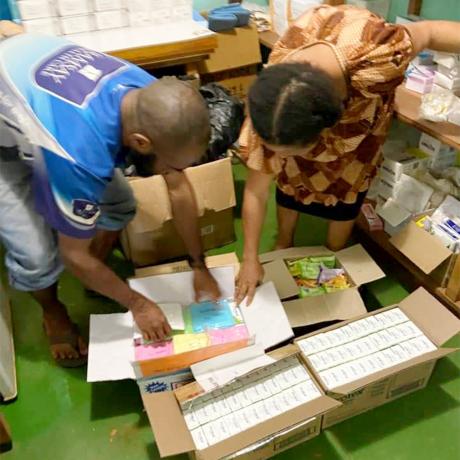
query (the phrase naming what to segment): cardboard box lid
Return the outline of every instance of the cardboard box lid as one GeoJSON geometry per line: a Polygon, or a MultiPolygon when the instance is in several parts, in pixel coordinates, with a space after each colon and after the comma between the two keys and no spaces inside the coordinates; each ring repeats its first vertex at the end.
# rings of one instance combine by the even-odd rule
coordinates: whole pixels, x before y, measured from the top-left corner
{"type": "Polygon", "coordinates": [[[244,27],[239,27],[228,31],[217,33],[217,48],[210,55],[200,66],[200,74],[220,72],[227,70],[261,63],[261,57],[258,33],[255,24],[244,27]]]}
{"type": "Polygon", "coordinates": [[[399,303],[399,306],[407,315],[411,319],[419,326],[438,347],[442,346],[451,338],[460,332],[460,320],[443,305],[423,288],[419,288],[399,303]]]}
{"type": "MultiPolygon", "coordinates": [[[[190,266],[186,260],[183,260],[175,262],[141,268],[135,270],[135,277],[140,278],[155,275],[166,274],[186,271],[190,271],[190,266]]],[[[235,266],[235,275],[237,274],[239,267],[239,261],[235,252],[205,257],[205,263],[208,268],[214,268],[222,266],[235,266]]]]}
{"type": "Polygon", "coordinates": [[[285,299],[299,295],[299,287],[290,273],[283,259],[277,259],[267,263],[263,266],[265,274],[264,277],[264,282],[273,281],[280,299],[285,299]]]}
{"type": "Polygon", "coordinates": [[[310,297],[291,301],[283,302],[284,307],[290,323],[291,327],[299,327],[331,321],[338,320],[345,320],[354,318],[367,312],[363,301],[356,287],[345,290],[324,295],[310,297]]]}
{"type": "Polygon", "coordinates": [[[335,253],[338,260],[357,286],[371,282],[385,277],[385,274],[370,256],[360,244],[358,244],[344,249],[335,253]]]}
{"type": "Polygon", "coordinates": [[[262,264],[273,261],[277,259],[292,259],[305,257],[310,256],[317,256],[334,254],[330,250],[323,246],[313,246],[309,247],[293,247],[285,249],[272,251],[264,253],[259,255],[259,259],[262,264]]]}
{"type": "Polygon", "coordinates": [[[392,237],[390,241],[396,248],[426,274],[430,273],[443,262],[451,256],[452,252],[443,245],[440,240],[416,225],[415,222],[410,222],[403,230],[392,237]]]}
{"type": "MultiPolygon", "coordinates": [[[[162,393],[143,394],[142,399],[154,433],[156,443],[159,449],[161,457],[190,452],[195,450],[194,444],[181,412],[179,404],[173,392],[164,392],[162,393]]],[[[341,405],[341,403],[325,395],[255,426],[237,435],[227,439],[206,449],[200,451],[200,458],[207,460],[213,460],[229,455],[262,439],[300,422],[320,415],[341,405]]]]}
{"type": "MultiPolygon", "coordinates": [[[[220,160],[189,168],[184,171],[191,184],[195,194],[199,215],[202,216],[207,209],[218,212],[236,206],[236,201],[231,164],[230,158],[220,160]]],[[[157,175],[150,177],[131,180],[130,184],[137,202],[137,215],[129,224],[129,228],[136,233],[142,233],[160,229],[164,222],[172,219],[172,213],[168,191],[165,181],[161,175],[157,175]]]]}

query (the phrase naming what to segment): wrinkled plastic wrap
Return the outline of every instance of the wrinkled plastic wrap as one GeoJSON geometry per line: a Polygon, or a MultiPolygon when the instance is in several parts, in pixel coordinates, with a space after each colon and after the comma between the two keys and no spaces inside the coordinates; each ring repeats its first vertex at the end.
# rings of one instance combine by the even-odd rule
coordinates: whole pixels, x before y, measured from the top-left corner
{"type": "Polygon", "coordinates": [[[446,89],[438,88],[431,92],[422,96],[422,102],[420,108],[420,116],[425,119],[435,122],[449,122],[460,125],[460,98],[456,97],[454,93],[446,89]]]}

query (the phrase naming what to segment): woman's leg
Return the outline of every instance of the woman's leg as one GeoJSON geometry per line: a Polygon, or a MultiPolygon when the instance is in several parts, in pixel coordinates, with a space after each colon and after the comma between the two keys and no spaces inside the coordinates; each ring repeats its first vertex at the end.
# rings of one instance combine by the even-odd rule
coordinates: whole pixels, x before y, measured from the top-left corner
{"type": "Polygon", "coordinates": [[[332,251],[337,251],[344,248],[350,237],[355,223],[356,219],[346,221],[339,221],[329,220],[327,238],[326,246],[332,251]]]}
{"type": "Polygon", "coordinates": [[[297,224],[300,212],[286,208],[277,204],[277,211],[278,233],[275,249],[284,249],[293,246],[294,242],[294,237],[297,224]]]}

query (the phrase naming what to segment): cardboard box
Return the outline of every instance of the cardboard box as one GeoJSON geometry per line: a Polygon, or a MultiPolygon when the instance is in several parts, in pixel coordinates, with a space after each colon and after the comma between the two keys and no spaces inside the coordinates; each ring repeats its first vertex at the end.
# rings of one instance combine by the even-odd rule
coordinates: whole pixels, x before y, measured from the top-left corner
{"type": "Polygon", "coordinates": [[[87,14],[92,12],[92,7],[89,0],[57,0],[56,5],[57,3],[57,11],[60,16],[70,16],[87,14]]]}
{"type": "MultiPolygon", "coordinates": [[[[228,350],[216,348],[216,345],[206,348],[206,353],[197,356],[193,351],[176,355],[177,360],[169,360],[167,371],[162,363],[161,371],[157,359],[151,360],[136,361],[134,347],[134,322],[131,312],[102,315],[90,315],[90,331],[87,380],[91,382],[131,378],[132,379],[169,374],[185,370],[192,364],[218,355],[228,350]]],[[[244,322],[254,343],[263,350],[273,347],[291,338],[293,334],[282,305],[272,283],[266,283],[258,289],[251,308],[241,309],[244,322]]],[[[161,268],[156,274],[131,278],[129,282],[131,288],[160,304],[165,303],[178,303],[182,305],[188,305],[194,302],[193,275],[191,270],[176,269],[176,265],[171,264],[161,268]]],[[[232,298],[234,294],[235,266],[235,255],[215,256],[212,260],[215,267],[209,269],[219,284],[223,298],[232,298]]]]}
{"type": "Polygon", "coordinates": [[[123,27],[127,25],[127,10],[111,10],[109,11],[102,11],[94,13],[95,21],[95,26],[97,30],[101,30],[117,28],[123,27]]]}
{"type": "MultiPolygon", "coordinates": [[[[187,251],[174,226],[168,192],[166,184],[162,176],[158,175],[147,178],[137,178],[129,181],[137,201],[137,214],[123,232],[121,238],[123,249],[127,257],[137,266],[146,266],[166,260],[185,256],[187,251]]],[[[233,208],[236,204],[231,162],[228,158],[186,169],[185,172],[194,190],[199,212],[199,222],[204,250],[208,250],[234,241],[233,208]]]]}
{"type": "Polygon", "coordinates": [[[359,286],[386,276],[360,244],[356,245],[334,253],[322,246],[310,247],[292,248],[261,254],[260,259],[265,271],[265,281],[272,281],[275,285],[287,314],[292,327],[298,327],[316,324],[329,321],[343,320],[353,318],[367,312],[364,303],[358,291],[359,286]],[[332,255],[336,256],[339,266],[343,267],[353,287],[340,291],[301,299],[289,300],[298,296],[299,288],[286,265],[286,260],[312,256],[332,255]]]}
{"type": "MultiPolygon", "coordinates": [[[[320,396],[310,401],[269,419],[209,447],[201,450],[197,450],[185,421],[179,400],[183,403],[187,400],[187,395],[196,396],[195,385],[191,383],[190,390],[187,386],[180,388],[176,395],[172,392],[143,395],[143,402],[150,421],[161,457],[186,453],[192,458],[205,460],[221,458],[232,459],[265,459],[319,434],[322,414],[339,406],[340,403],[327,396],[318,388],[320,396]]],[[[245,378],[251,378],[258,370],[246,374],[245,378]]]]}
{"type": "Polygon", "coordinates": [[[441,287],[445,286],[449,278],[450,271],[454,263],[457,256],[444,246],[442,242],[437,237],[418,227],[414,221],[411,221],[390,239],[390,243],[395,247],[419,269],[424,273],[432,278],[441,287]]]}
{"type": "Polygon", "coordinates": [[[258,33],[255,25],[252,24],[245,27],[239,27],[228,31],[217,33],[217,39],[218,45],[214,52],[210,54],[209,58],[202,62],[199,67],[199,74],[204,74],[220,72],[243,67],[256,65],[261,63],[261,57],[258,33]]]}
{"type": "Polygon", "coordinates": [[[94,30],[94,20],[93,15],[81,15],[79,16],[69,16],[60,18],[60,25],[62,33],[66,35],[71,34],[87,32],[94,30]]]}
{"type": "MultiPolygon", "coordinates": [[[[443,348],[444,344],[452,337],[460,331],[460,321],[440,303],[423,289],[419,289],[400,302],[399,307],[407,316],[428,338],[436,346],[435,350],[424,354],[336,388],[332,391],[326,391],[326,394],[340,401],[343,404],[324,416],[322,428],[325,429],[342,421],[369,410],[426,386],[437,360],[457,350],[452,348],[443,348]]],[[[340,328],[355,321],[347,321],[296,339],[296,343],[302,339],[340,328]]],[[[391,306],[361,316],[355,320],[372,317],[377,314],[395,308],[391,306]]],[[[309,365],[310,371],[325,388],[318,373],[309,365]]]]}
{"type": "Polygon", "coordinates": [[[168,374],[146,377],[138,379],[137,382],[141,395],[144,394],[156,393],[166,391],[173,391],[194,381],[193,375],[189,369],[184,369],[184,370],[168,374]]]}
{"type": "Polygon", "coordinates": [[[54,15],[54,10],[51,3],[47,0],[22,0],[17,2],[17,6],[22,20],[29,20],[42,18],[46,18],[50,17],[54,15]]]}

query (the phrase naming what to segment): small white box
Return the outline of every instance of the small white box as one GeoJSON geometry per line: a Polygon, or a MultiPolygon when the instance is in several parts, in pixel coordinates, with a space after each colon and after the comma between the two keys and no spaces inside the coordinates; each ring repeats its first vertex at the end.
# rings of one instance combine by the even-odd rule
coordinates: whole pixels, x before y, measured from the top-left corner
{"type": "Polygon", "coordinates": [[[97,30],[102,30],[119,28],[127,26],[127,12],[124,10],[114,10],[112,11],[104,11],[95,13],[95,25],[97,30]]]}
{"type": "Polygon", "coordinates": [[[151,0],[129,0],[127,3],[128,8],[130,12],[150,12],[152,8],[152,4],[151,0]]]}
{"type": "Polygon", "coordinates": [[[22,0],[17,2],[17,6],[19,10],[20,16],[22,20],[27,20],[52,17],[55,13],[51,3],[47,0],[22,0]]]}
{"type": "Polygon", "coordinates": [[[383,197],[385,199],[393,198],[395,191],[395,183],[390,182],[380,177],[380,179],[378,185],[378,191],[379,195],[383,197]]]}
{"type": "Polygon", "coordinates": [[[434,169],[443,169],[452,166],[456,163],[457,153],[454,148],[444,144],[437,139],[425,133],[422,133],[419,142],[419,149],[430,155],[430,167],[434,169]]]}
{"type": "Polygon", "coordinates": [[[439,72],[435,71],[434,82],[436,84],[452,91],[457,91],[455,90],[460,89],[460,77],[456,77],[452,78],[443,74],[439,72]]]}
{"type": "Polygon", "coordinates": [[[123,9],[123,4],[122,0],[93,0],[94,10],[97,11],[101,11],[116,10],[123,9]]]}
{"type": "Polygon", "coordinates": [[[191,431],[198,427],[199,426],[199,422],[198,418],[194,409],[191,409],[183,412],[186,424],[190,431],[191,431]]]}
{"type": "Polygon", "coordinates": [[[87,14],[92,12],[91,4],[89,0],[57,0],[57,11],[60,16],[70,16],[87,14]]]}
{"type": "Polygon", "coordinates": [[[151,11],[151,15],[152,21],[154,24],[166,24],[171,22],[172,20],[172,12],[171,8],[160,8],[158,9],[154,9],[151,11]]]}
{"type": "Polygon", "coordinates": [[[222,430],[220,424],[215,422],[211,422],[206,424],[202,426],[203,432],[207,442],[210,446],[215,444],[219,442],[225,438],[225,434],[222,430]]]}
{"type": "Polygon", "coordinates": [[[27,32],[32,33],[40,33],[48,35],[59,35],[60,33],[59,23],[57,19],[49,17],[51,18],[46,18],[30,20],[22,21],[22,24],[27,32]]]}
{"type": "Polygon", "coordinates": [[[209,445],[207,441],[203,431],[201,427],[197,428],[191,431],[192,438],[197,449],[198,450],[202,450],[208,447],[209,445]]]}
{"type": "Polygon", "coordinates": [[[71,34],[87,32],[94,30],[94,21],[92,15],[83,15],[79,16],[60,17],[60,24],[62,33],[66,35],[71,34]]]}
{"type": "Polygon", "coordinates": [[[397,155],[396,154],[389,157],[385,158],[380,169],[380,177],[385,181],[391,184],[394,184],[400,180],[402,174],[408,174],[410,175],[422,167],[426,163],[426,159],[415,157],[406,151],[397,155]]]}

